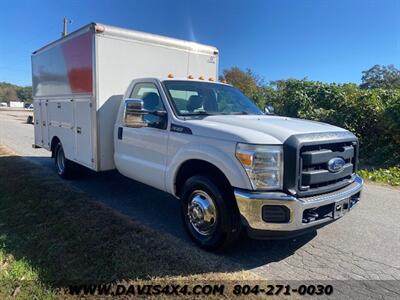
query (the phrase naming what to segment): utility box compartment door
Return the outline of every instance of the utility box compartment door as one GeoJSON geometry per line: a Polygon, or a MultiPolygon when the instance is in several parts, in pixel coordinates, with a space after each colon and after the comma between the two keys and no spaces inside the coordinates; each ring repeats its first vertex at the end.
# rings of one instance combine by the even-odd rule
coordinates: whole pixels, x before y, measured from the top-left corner
{"type": "Polygon", "coordinates": [[[56,99],[49,100],[47,107],[48,124],[49,132],[49,136],[51,140],[54,137],[58,137],[60,140],[64,149],[64,153],[67,159],[74,160],[75,158],[75,132],[74,128],[75,124],[74,119],[74,106],[72,98],[60,97],[56,99]]]}
{"type": "Polygon", "coordinates": [[[49,143],[48,139],[49,134],[48,131],[47,104],[47,100],[35,100],[34,103],[34,130],[35,142],[34,140],[35,145],[42,146],[40,147],[48,148],[48,143],[49,143]]]}
{"type": "Polygon", "coordinates": [[[49,136],[48,117],[48,100],[41,100],[41,106],[40,104],[41,109],[42,135],[42,145],[44,148],[48,148],[49,146],[49,136]]]}
{"type": "Polygon", "coordinates": [[[92,117],[91,98],[82,98],[80,99],[74,99],[75,107],[75,120],[76,160],[81,163],[89,167],[93,167],[93,150],[92,127],[91,125],[92,117]]]}
{"type": "Polygon", "coordinates": [[[43,145],[42,130],[42,126],[41,109],[41,105],[40,101],[42,100],[34,100],[34,144],[38,146],[42,146],[43,145]]]}

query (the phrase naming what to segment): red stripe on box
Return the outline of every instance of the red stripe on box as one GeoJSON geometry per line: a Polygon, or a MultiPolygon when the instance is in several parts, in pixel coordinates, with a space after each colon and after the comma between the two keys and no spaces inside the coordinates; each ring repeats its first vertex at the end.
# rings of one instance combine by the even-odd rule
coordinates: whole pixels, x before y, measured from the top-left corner
{"type": "Polygon", "coordinates": [[[62,49],[67,70],[71,91],[74,93],[92,93],[93,89],[92,76],[92,34],[90,31],[75,38],[69,40],[62,44],[62,49]]]}

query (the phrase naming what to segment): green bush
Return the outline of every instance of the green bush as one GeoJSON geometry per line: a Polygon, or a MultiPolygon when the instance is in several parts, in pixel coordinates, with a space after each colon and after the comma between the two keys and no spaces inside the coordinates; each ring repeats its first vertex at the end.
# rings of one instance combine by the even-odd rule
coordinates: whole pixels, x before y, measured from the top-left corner
{"type": "Polygon", "coordinates": [[[367,170],[362,170],[358,171],[359,175],[363,177],[364,179],[376,182],[384,183],[389,184],[395,186],[400,186],[400,168],[396,167],[392,167],[387,169],[367,170]]]}
{"type": "Polygon", "coordinates": [[[361,89],[356,84],[329,84],[311,81],[290,79],[274,82],[268,90],[268,102],[272,104],[279,115],[309,119],[328,123],[351,130],[359,139],[361,147],[360,157],[363,164],[379,166],[392,166],[399,165],[400,157],[400,89],[373,89],[369,90],[361,89]]]}
{"type": "Polygon", "coordinates": [[[360,156],[361,164],[365,166],[385,167],[400,166],[400,71],[392,65],[386,66],[376,65],[363,73],[361,86],[354,84],[328,84],[314,81],[290,79],[277,81],[266,84],[263,79],[256,75],[250,70],[243,71],[236,67],[224,71],[222,78],[240,89],[261,108],[268,104],[273,105],[277,114],[292,117],[309,119],[329,123],[350,130],[360,139],[360,156]]]}

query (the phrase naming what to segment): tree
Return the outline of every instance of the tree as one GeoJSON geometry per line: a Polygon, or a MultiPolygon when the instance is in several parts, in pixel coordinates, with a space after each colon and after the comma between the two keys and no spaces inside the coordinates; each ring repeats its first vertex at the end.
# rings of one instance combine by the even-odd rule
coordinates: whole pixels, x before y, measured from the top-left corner
{"type": "Polygon", "coordinates": [[[264,107],[266,95],[268,94],[268,88],[265,86],[262,78],[258,76],[249,69],[244,71],[237,67],[232,67],[232,68],[224,70],[223,74],[220,78],[221,80],[225,80],[240,90],[248,97],[254,101],[259,107],[264,107]]]}
{"type": "Polygon", "coordinates": [[[359,87],[363,89],[386,88],[384,89],[400,88],[400,71],[393,65],[384,66],[380,65],[374,65],[373,67],[367,70],[362,72],[363,76],[362,77],[362,83],[359,87]]]}
{"type": "Polygon", "coordinates": [[[249,70],[246,71],[248,72],[243,71],[237,67],[232,67],[231,69],[227,69],[223,71],[223,74],[222,79],[227,81],[228,83],[233,85],[239,89],[245,94],[249,97],[252,97],[255,92],[257,88],[256,80],[255,79],[251,74],[249,70]]]}
{"type": "Polygon", "coordinates": [[[1,102],[5,101],[6,102],[18,100],[18,97],[16,91],[16,86],[13,85],[8,83],[2,82],[0,84],[0,100],[1,102]]]}
{"type": "Polygon", "coordinates": [[[31,86],[27,86],[25,87],[19,87],[16,92],[19,99],[24,102],[28,103],[32,102],[32,88],[31,86]]]}
{"type": "Polygon", "coordinates": [[[6,102],[20,100],[28,103],[32,102],[32,88],[31,86],[27,86],[23,87],[8,83],[4,82],[0,82],[0,102],[6,102]]]}

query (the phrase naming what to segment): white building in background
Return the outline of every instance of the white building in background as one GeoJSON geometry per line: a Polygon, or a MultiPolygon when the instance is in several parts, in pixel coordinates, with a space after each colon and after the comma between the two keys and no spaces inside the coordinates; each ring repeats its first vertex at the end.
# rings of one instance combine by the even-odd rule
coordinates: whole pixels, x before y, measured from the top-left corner
{"type": "Polygon", "coordinates": [[[23,108],[24,106],[24,102],[20,101],[10,101],[9,103],[9,107],[16,108],[23,108]]]}

